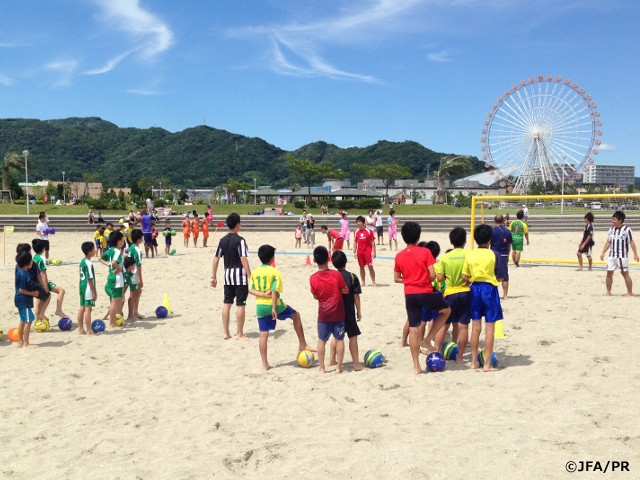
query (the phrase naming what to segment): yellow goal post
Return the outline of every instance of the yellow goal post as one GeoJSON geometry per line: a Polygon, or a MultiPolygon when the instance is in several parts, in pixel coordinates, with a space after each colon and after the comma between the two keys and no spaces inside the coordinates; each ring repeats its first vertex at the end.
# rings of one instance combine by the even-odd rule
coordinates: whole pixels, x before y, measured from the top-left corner
{"type": "MultiPolygon", "coordinates": [[[[593,253],[594,264],[605,264],[599,260],[600,247],[606,242],[606,234],[611,226],[611,216],[618,209],[626,214],[625,224],[630,226],[640,236],[640,193],[630,193],[628,194],[582,194],[560,195],[513,195],[475,196],[471,197],[470,234],[469,249],[475,248],[474,231],[477,224],[486,223],[493,226],[495,214],[509,215],[509,221],[515,220],[517,212],[526,206],[528,211],[527,225],[530,231],[535,233],[558,234],[565,232],[575,233],[576,237],[573,247],[578,245],[584,225],[584,217],[587,212],[592,212],[595,218],[594,230],[597,226],[597,246],[593,253]]],[[[567,249],[558,248],[554,245],[548,245],[544,252],[544,256],[537,258],[524,258],[520,261],[535,263],[554,263],[577,264],[577,248],[573,248],[573,257],[569,256],[567,249]]],[[[640,264],[631,262],[635,267],[640,264]]]]}

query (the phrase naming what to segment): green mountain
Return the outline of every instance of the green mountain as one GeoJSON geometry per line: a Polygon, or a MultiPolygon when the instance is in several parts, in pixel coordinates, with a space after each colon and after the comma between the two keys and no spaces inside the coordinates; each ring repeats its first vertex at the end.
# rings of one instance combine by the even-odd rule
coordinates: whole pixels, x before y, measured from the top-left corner
{"type": "MultiPolygon", "coordinates": [[[[3,155],[11,150],[19,154],[26,148],[29,152],[29,179],[61,179],[61,172],[65,170],[65,178],[74,181],[82,180],[83,174],[92,173],[97,180],[108,186],[126,186],[134,179],[145,178],[148,184],[182,186],[189,188],[207,188],[225,183],[230,179],[252,183],[255,177],[259,185],[288,186],[292,184],[284,159],[285,151],[258,138],[251,138],[206,126],[200,126],[173,133],[160,128],[121,128],[99,117],[54,120],[12,119],[0,120],[0,151],[3,155]]],[[[295,157],[316,161],[330,161],[350,175],[353,181],[360,180],[359,173],[350,169],[353,163],[372,165],[384,163],[394,163],[407,166],[416,178],[425,179],[428,164],[431,174],[436,170],[441,158],[446,154],[434,152],[413,141],[397,142],[380,141],[373,145],[363,148],[351,147],[343,149],[325,142],[311,143],[291,152],[295,157]]],[[[475,158],[474,171],[483,171],[483,165],[475,158]]]]}

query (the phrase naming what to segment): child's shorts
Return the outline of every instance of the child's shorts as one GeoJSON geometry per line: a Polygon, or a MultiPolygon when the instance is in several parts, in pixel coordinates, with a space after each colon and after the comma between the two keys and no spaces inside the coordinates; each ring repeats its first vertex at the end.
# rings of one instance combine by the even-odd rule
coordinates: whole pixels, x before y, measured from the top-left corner
{"type": "Polygon", "coordinates": [[[472,320],[480,320],[484,315],[486,323],[493,323],[504,318],[500,302],[499,292],[497,287],[489,283],[483,282],[472,283],[470,290],[470,312],[472,320]]]}
{"type": "Polygon", "coordinates": [[[82,298],[80,298],[80,307],[91,307],[95,306],[95,300],[89,300],[82,298]]]}
{"type": "Polygon", "coordinates": [[[446,323],[457,323],[467,325],[470,323],[471,316],[470,311],[470,292],[465,291],[452,294],[445,297],[445,300],[451,308],[451,313],[446,323]]]}
{"type": "Polygon", "coordinates": [[[108,295],[110,299],[119,298],[123,298],[123,287],[116,287],[108,282],[105,285],[105,291],[107,295],[108,295]]]}
{"type": "Polygon", "coordinates": [[[171,237],[166,237],[165,241],[166,245],[170,246],[171,244],[172,246],[172,242],[171,237]]]}
{"type": "Polygon", "coordinates": [[[368,266],[372,266],[373,265],[372,260],[372,254],[370,253],[365,253],[361,254],[359,251],[357,254],[357,260],[360,267],[368,266]]]}
{"type": "Polygon", "coordinates": [[[24,323],[32,323],[35,319],[34,313],[33,312],[31,308],[19,308],[19,313],[20,321],[24,323]]]}
{"type": "MultiPolygon", "coordinates": [[[[259,332],[266,332],[275,330],[276,324],[276,320],[273,320],[272,315],[262,317],[258,318],[259,328],[259,332]]],[[[289,306],[287,306],[283,311],[277,314],[278,320],[285,320],[291,318],[297,312],[289,306]]]]}
{"type": "Polygon", "coordinates": [[[95,239],[95,246],[98,251],[101,251],[101,242],[98,238],[96,241],[95,239]]]}
{"type": "Polygon", "coordinates": [[[139,283],[130,283],[129,285],[130,291],[138,291],[140,288],[139,283]]]}
{"type": "Polygon", "coordinates": [[[343,340],[345,335],[345,328],[344,321],[337,322],[318,322],[318,336],[320,340],[326,342],[332,334],[335,340],[343,340]]]}
{"type": "Polygon", "coordinates": [[[424,293],[422,294],[409,294],[405,295],[405,305],[410,327],[419,327],[422,321],[422,307],[438,312],[443,309],[449,308],[447,304],[442,297],[433,293],[424,293]]]}

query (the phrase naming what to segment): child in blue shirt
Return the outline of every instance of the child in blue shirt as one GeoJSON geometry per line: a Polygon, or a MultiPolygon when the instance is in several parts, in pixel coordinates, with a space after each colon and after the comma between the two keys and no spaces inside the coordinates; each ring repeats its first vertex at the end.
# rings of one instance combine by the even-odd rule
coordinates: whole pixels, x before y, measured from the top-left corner
{"type": "Polygon", "coordinates": [[[33,298],[38,296],[38,290],[36,285],[28,272],[33,265],[32,256],[29,252],[20,252],[16,258],[17,267],[15,277],[15,292],[14,303],[18,310],[20,318],[18,329],[19,338],[17,348],[37,348],[37,346],[29,344],[29,336],[31,323],[36,319],[33,313],[33,298]]]}

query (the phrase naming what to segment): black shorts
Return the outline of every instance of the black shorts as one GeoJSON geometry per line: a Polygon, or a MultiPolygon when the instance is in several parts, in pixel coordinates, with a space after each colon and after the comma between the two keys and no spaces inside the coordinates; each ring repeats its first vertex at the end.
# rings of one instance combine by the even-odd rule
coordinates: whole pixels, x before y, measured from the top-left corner
{"type": "Polygon", "coordinates": [[[49,251],[50,249],[50,244],[49,240],[42,240],[43,243],[44,241],[44,249],[45,251],[49,251]]]}
{"type": "Polygon", "coordinates": [[[246,305],[246,301],[248,296],[248,285],[224,285],[224,304],[232,304],[235,297],[237,307],[246,305]]]}
{"type": "Polygon", "coordinates": [[[585,254],[589,257],[590,255],[591,257],[592,247],[593,246],[589,245],[582,249],[579,248],[578,250],[578,254],[585,254]]]}
{"type": "Polygon", "coordinates": [[[345,330],[346,332],[348,337],[351,338],[357,336],[361,334],[361,332],[359,328],[358,323],[356,318],[349,318],[349,316],[346,316],[345,321],[345,330]]]}
{"type": "Polygon", "coordinates": [[[434,293],[424,293],[422,294],[409,294],[405,295],[405,304],[410,327],[419,327],[422,321],[422,308],[424,307],[430,310],[438,312],[449,307],[445,301],[441,296],[434,293]]]}
{"type": "Polygon", "coordinates": [[[498,258],[495,271],[497,279],[502,279],[502,281],[508,281],[509,279],[508,269],[509,255],[498,255],[498,258]]]}
{"type": "Polygon", "coordinates": [[[383,236],[383,226],[376,226],[376,228],[377,236],[379,237],[383,236]]]}

